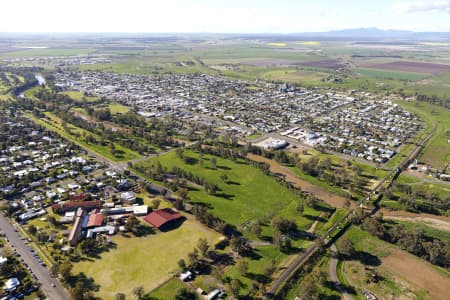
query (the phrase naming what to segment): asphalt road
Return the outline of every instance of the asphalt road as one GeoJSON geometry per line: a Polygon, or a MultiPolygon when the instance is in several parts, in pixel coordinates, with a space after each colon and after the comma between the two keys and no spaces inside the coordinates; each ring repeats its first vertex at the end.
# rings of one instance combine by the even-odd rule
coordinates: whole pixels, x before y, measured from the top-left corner
{"type": "Polygon", "coordinates": [[[330,263],[329,273],[332,281],[342,295],[345,300],[352,300],[354,299],[344,288],[341,282],[340,282],[336,272],[337,268],[338,259],[337,258],[338,252],[337,254],[337,249],[334,244],[330,246],[330,250],[332,251],[332,257],[330,263]]]}
{"type": "Polygon", "coordinates": [[[3,232],[9,241],[10,246],[18,253],[25,263],[35,275],[40,284],[42,290],[49,300],[65,300],[70,298],[66,290],[59,282],[56,278],[52,278],[48,269],[40,264],[31,251],[28,245],[21,238],[20,233],[15,231],[15,229],[11,223],[9,223],[8,219],[1,214],[0,215],[0,228],[3,232]]]}

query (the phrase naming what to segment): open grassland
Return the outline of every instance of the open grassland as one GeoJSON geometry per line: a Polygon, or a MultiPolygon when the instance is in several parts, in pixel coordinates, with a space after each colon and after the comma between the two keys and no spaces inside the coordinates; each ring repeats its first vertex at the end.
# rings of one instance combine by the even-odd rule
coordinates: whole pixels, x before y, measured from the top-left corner
{"type": "Polygon", "coordinates": [[[356,72],[364,76],[378,78],[382,78],[398,80],[415,81],[421,80],[429,76],[429,75],[425,74],[410,72],[399,71],[391,70],[387,70],[367,68],[357,68],[356,72]]]}
{"type": "Polygon", "coordinates": [[[318,72],[296,69],[284,69],[280,70],[267,71],[261,74],[262,79],[279,81],[277,80],[292,82],[308,82],[312,83],[320,80],[328,76],[328,74],[322,72],[318,72]]]}
{"type": "MultiPolygon", "coordinates": [[[[400,183],[411,185],[414,189],[420,190],[426,192],[431,192],[435,193],[441,197],[445,198],[449,195],[450,187],[450,183],[448,183],[442,182],[442,184],[436,183],[424,182],[419,178],[417,178],[403,173],[398,177],[397,182],[400,183]]],[[[426,180],[426,175],[425,178],[426,180]]]]}
{"type": "Polygon", "coordinates": [[[174,299],[176,295],[178,290],[182,288],[186,288],[186,285],[178,278],[172,278],[159,287],[155,289],[150,293],[150,297],[152,297],[152,299],[163,300],[170,299],[174,299]]]}
{"type": "Polygon", "coordinates": [[[228,276],[233,279],[239,279],[243,285],[243,289],[241,291],[241,295],[245,295],[252,287],[252,281],[256,278],[260,278],[260,280],[265,277],[264,272],[267,267],[273,262],[275,266],[279,265],[287,256],[286,254],[280,252],[275,246],[272,245],[268,246],[260,246],[255,249],[255,256],[253,257],[239,258],[248,262],[248,270],[246,274],[242,274],[238,271],[237,264],[229,267],[224,270],[225,276],[228,276]]]}
{"type": "Polygon", "coordinates": [[[409,295],[414,298],[437,299],[442,299],[446,297],[447,292],[445,287],[448,287],[450,283],[450,273],[446,270],[432,265],[406,252],[399,249],[395,246],[383,241],[356,227],[351,227],[345,234],[352,242],[359,258],[345,261],[342,272],[352,286],[359,291],[365,289],[370,291],[381,298],[387,298],[398,297],[404,295],[409,295]],[[375,283],[367,283],[366,279],[369,273],[366,266],[372,269],[380,275],[383,279],[375,283]]]}
{"type": "Polygon", "coordinates": [[[80,102],[85,102],[83,101],[90,102],[94,102],[99,100],[99,97],[95,96],[86,96],[80,91],[67,91],[62,93],[68,96],[74,100],[80,102]]]}
{"type": "Polygon", "coordinates": [[[116,143],[114,143],[116,154],[112,153],[109,146],[105,146],[99,143],[96,144],[88,142],[79,136],[86,136],[91,135],[99,142],[100,137],[85,130],[71,124],[67,124],[68,131],[63,130],[62,120],[54,114],[46,112],[43,120],[30,115],[31,119],[49,129],[57,133],[64,138],[72,142],[90,150],[101,156],[114,161],[125,161],[135,159],[141,157],[138,153],[122,146],[116,143]]]}
{"type": "Polygon", "coordinates": [[[8,59],[24,57],[32,57],[53,56],[63,56],[82,55],[86,55],[92,52],[94,49],[80,48],[53,48],[33,49],[29,49],[17,48],[17,51],[13,51],[9,52],[1,53],[0,56],[3,59],[8,59]]]}
{"type": "Polygon", "coordinates": [[[112,103],[108,105],[109,110],[110,108],[111,114],[123,114],[127,113],[130,109],[130,107],[117,103],[112,103]]]}
{"type": "MultiPolygon", "coordinates": [[[[226,222],[236,226],[241,230],[241,225],[247,222],[267,218],[273,213],[296,221],[300,228],[306,230],[320,213],[316,210],[306,206],[302,217],[295,210],[296,205],[304,201],[278,183],[270,176],[266,175],[260,170],[241,161],[234,162],[226,159],[205,154],[203,166],[199,165],[199,153],[186,149],[183,155],[185,159],[181,159],[173,152],[138,163],[145,168],[151,168],[159,161],[163,167],[167,167],[169,172],[175,166],[203,178],[208,182],[215,184],[219,187],[219,191],[214,195],[207,194],[202,187],[190,187],[189,196],[192,202],[204,203],[212,209],[212,213],[226,222]],[[217,159],[217,168],[212,167],[211,158],[217,159]],[[225,174],[229,179],[225,182],[220,177],[225,174]]],[[[263,226],[263,234],[271,236],[273,231],[271,227],[263,226]]]]}
{"type": "Polygon", "coordinates": [[[81,272],[94,279],[96,284],[100,284],[100,289],[97,295],[103,299],[114,299],[116,293],[121,292],[131,298],[133,289],[138,286],[143,286],[146,292],[153,290],[168,280],[179,267],[177,263],[179,259],[187,259],[187,254],[194,249],[199,238],[206,238],[211,246],[219,241],[220,235],[188,217],[181,226],[173,230],[143,237],[130,237],[118,235],[112,239],[115,246],[107,252],[101,254],[101,259],[88,259],[75,264],[73,273],[77,274],[81,272]]]}
{"type": "Polygon", "coordinates": [[[446,167],[450,162],[450,110],[442,107],[423,102],[413,102],[397,101],[397,103],[407,110],[412,112],[418,115],[425,121],[428,127],[432,127],[432,123],[435,122],[437,126],[435,134],[428,142],[419,160],[432,166],[440,169],[446,167]]]}

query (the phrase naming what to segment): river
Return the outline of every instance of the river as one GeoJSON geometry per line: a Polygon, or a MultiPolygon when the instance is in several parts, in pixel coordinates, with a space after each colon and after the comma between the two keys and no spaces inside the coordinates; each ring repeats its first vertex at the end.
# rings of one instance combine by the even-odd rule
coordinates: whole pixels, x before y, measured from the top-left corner
{"type": "Polygon", "coordinates": [[[39,85],[45,85],[46,83],[45,78],[40,74],[36,74],[35,77],[38,81],[39,85]]]}

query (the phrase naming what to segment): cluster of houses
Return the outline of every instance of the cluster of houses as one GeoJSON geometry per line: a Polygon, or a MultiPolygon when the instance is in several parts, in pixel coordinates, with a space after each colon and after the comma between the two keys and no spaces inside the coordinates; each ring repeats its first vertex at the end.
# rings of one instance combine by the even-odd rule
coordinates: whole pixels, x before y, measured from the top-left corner
{"type": "Polygon", "coordinates": [[[111,58],[112,54],[107,56],[98,54],[90,54],[88,55],[82,55],[60,56],[47,56],[25,57],[17,57],[13,58],[3,59],[3,63],[13,65],[21,64],[25,65],[31,63],[34,65],[54,67],[67,67],[81,65],[89,65],[96,64],[109,63],[112,61],[111,58]]]}
{"type": "Polygon", "coordinates": [[[362,100],[357,102],[351,107],[346,108],[315,119],[310,122],[307,127],[292,127],[279,133],[281,136],[296,140],[310,146],[315,146],[319,145],[327,149],[376,162],[385,163],[395,155],[398,151],[400,146],[404,144],[408,139],[416,135],[423,128],[423,123],[414,115],[401,109],[399,106],[389,101],[370,101],[362,100]]]}
{"type": "Polygon", "coordinates": [[[180,119],[212,126],[220,131],[247,136],[256,132],[269,133],[277,132],[311,145],[319,144],[326,148],[372,161],[384,162],[390,159],[407,139],[415,135],[423,126],[419,119],[414,115],[405,111],[389,100],[378,100],[354,91],[348,95],[336,93],[330,90],[325,93],[316,90],[296,87],[286,84],[281,85],[265,82],[250,83],[245,81],[227,79],[223,77],[203,74],[172,74],[153,76],[145,76],[126,74],[117,74],[94,71],[62,71],[56,74],[56,82],[63,88],[84,91],[106,97],[137,108],[140,114],[147,117],[159,117],[170,114],[180,119]]]}

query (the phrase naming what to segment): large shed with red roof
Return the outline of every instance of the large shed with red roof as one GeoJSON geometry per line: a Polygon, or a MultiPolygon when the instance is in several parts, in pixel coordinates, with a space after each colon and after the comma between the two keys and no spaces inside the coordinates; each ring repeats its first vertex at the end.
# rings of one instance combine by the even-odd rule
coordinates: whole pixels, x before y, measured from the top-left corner
{"type": "Polygon", "coordinates": [[[145,221],[154,227],[161,229],[169,228],[178,224],[178,222],[182,221],[184,218],[179,212],[174,210],[170,208],[164,208],[166,209],[157,210],[152,212],[145,217],[144,218],[145,221]]]}

